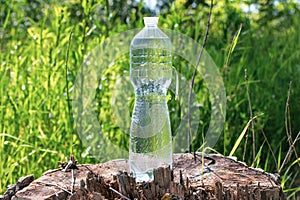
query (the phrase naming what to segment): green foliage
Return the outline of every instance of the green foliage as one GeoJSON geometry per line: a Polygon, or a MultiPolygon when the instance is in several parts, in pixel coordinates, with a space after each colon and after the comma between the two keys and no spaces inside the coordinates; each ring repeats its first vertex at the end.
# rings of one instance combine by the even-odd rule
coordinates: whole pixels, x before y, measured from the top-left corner
{"type": "MultiPolygon", "coordinates": [[[[71,153],[82,163],[92,163],[97,162],[82,144],[76,133],[76,125],[73,120],[70,105],[75,78],[86,54],[111,35],[130,29],[143,27],[142,17],[153,15],[154,11],[149,10],[141,3],[134,1],[70,1],[63,3],[53,0],[46,3],[42,1],[15,1],[1,0],[0,17],[0,139],[0,194],[4,191],[7,185],[16,182],[19,177],[31,173],[40,176],[46,169],[57,168],[57,160],[65,160],[71,153]]],[[[213,9],[212,24],[206,49],[219,67],[224,79],[227,96],[227,115],[223,133],[214,150],[226,155],[233,154],[242,159],[245,152],[245,162],[274,173],[278,170],[289,148],[285,126],[286,118],[285,113],[289,82],[293,81],[289,103],[290,113],[291,132],[293,139],[299,131],[300,89],[300,53],[299,48],[300,16],[299,5],[289,1],[251,1],[229,1],[225,0],[216,2],[213,9]],[[252,135],[245,126],[250,119],[244,70],[248,74],[251,105],[253,111],[255,130],[256,155],[254,161],[251,149],[252,135]],[[246,12],[241,9],[241,3],[247,6],[254,5],[258,7],[258,13],[246,12]],[[262,132],[265,134],[276,157],[275,162],[262,132]],[[247,134],[249,138],[248,143],[244,142],[247,134]]],[[[95,99],[98,103],[96,109],[103,133],[115,144],[128,150],[128,137],[123,134],[128,122],[119,122],[120,128],[116,123],[110,102],[115,101],[118,107],[127,106],[131,112],[134,101],[133,94],[122,102],[122,97],[114,97],[113,89],[119,87],[116,80],[129,72],[128,54],[116,59],[103,73],[95,99]]],[[[161,5],[159,26],[181,32],[201,43],[204,35],[209,7],[204,1],[181,0],[161,5]]],[[[199,104],[200,116],[199,128],[192,149],[198,149],[208,128],[211,111],[209,93],[202,75],[197,74],[194,91],[199,104]]],[[[286,166],[282,176],[282,187],[293,196],[299,191],[299,164],[299,160],[292,155],[290,163],[286,166]]],[[[175,98],[175,94],[168,92],[168,102],[173,133],[182,119],[180,104],[175,98]]],[[[174,54],[173,64],[177,71],[189,81],[194,68],[185,60],[174,54]]],[[[295,146],[300,155],[300,144],[295,146]]]]}

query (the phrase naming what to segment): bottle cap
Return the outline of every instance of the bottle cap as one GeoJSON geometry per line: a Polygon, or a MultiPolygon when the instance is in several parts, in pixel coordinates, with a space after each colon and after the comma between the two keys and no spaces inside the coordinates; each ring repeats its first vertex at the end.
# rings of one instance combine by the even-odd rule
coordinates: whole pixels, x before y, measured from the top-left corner
{"type": "Polygon", "coordinates": [[[144,18],[144,23],[146,27],[152,27],[150,26],[155,27],[156,27],[158,23],[159,17],[144,17],[143,20],[144,18]]]}

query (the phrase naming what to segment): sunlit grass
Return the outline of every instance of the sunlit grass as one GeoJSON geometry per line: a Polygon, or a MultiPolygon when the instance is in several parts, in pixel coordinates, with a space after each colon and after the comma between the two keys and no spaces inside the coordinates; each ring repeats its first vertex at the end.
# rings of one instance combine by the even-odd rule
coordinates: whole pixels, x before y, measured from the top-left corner
{"type": "MultiPolygon", "coordinates": [[[[82,163],[97,162],[86,151],[76,133],[76,127],[69,109],[75,78],[85,55],[106,37],[125,30],[142,26],[142,5],[135,9],[137,13],[128,14],[131,20],[127,22],[121,22],[116,13],[104,14],[106,5],[102,2],[92,5],[91,1],[82,4],[75,1],[69,4],[53,3],[42,5],[33,13],[28,12],[25,8],[32,5],[22,1],[11,3],[6,0],[0,11],[5,13],[5,17],[1,17],[0,26],[0,120],[0,193],[4,192],[7,185],[14,183],[22,176],[33,173],[37,178],[46,170],[57,167],[57,161],[66,159],[71,154],[82,163]],[[66,95],[68,89],[70,96],[66,95]]],[[[222,72],[227,94],[227,114],[224,132],[214,150],[228,156],[233,155],[242,161],[244,152],[246,163],[273,173],[278,171],[287,153],[289,146],[285,132],[285,105],[290,81],[293,81],[290,98],[290,116],[293,138],[297,134],[299,127],[300,93],[299,89],[300,63],[299,13],[288,19],[293,22],[293,26],[278,26],[271,22],[268,26],[258,27],[259,22],[252,21],[253,25],[243,20],[247,17],[237,12],[227,4],[226,10],[216,7],[211,31],[206,50],[210,53],[222,72]],[[250,116],[244,72],[247,68],[253,116],[261,115],[255,119],[256,153],[253,161],[251,139],[245,147],[245,135],[252,136],[248,131],[250,116]],[[236,18],[225,18],[225,11],[236,18]],[[240,22],[244,22],[243,27],[239,32],[240,22]],[[266,134],[266,138],[261,135],[262,131],[266,134]]],[[[163,13],[160,22],[162,27],[178,30],[200,41],[201,31],[205,29],[205,24],[200,19],[206,17],[207,9],[200,6],[191,11],[179,6],[163,13]]],[[[295,183],[299,183],[299,160],[293,155],[281,173],[281,186],[291,197],[300,191],[295,183]]],[[[198,131],[201,139],[208,127],[210,104],[206,98],[200,96],[208,93],[202,80],[199,75],[195,89],[198,98],[204,102],[201,112],[201,127],[198,131]]],[[[109,106],[114,79],[108,79],[99,93],[104,98],[99,119],[111,114],[109,106]]],[[[128,63],[116,62],[115,66],[106,71],[104,75],[116,77],[121,70],[128,69],[128,63]]],[[[189,76],[190,71],[184,72],[187,67],[186,61],[174,57],[175,68],[184,75],[189,76]]],[[[106,133],[113,133],[122,131],[107,118],[102,120],[106,133]]],[[[170,117],[173,122],[181,121],[177,112],[172,112],[170,117]]],[[[171,106],[179,110],[179,104],[172,98],[171,106]]],[[[200,141],[194,143],[200,147],[200,141]]],[[[124,146],[127,141],[120,141],[124,146]]],[[[299,143],[296,147],[299,153],[299,143]]]]}

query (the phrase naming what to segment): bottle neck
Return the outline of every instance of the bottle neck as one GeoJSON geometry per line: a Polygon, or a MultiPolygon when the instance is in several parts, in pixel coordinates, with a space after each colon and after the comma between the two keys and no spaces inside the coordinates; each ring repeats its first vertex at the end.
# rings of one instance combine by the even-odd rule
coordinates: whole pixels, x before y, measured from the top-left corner
{"type": "Polygon", "coordinates": [[[144,17],[144,23],[146,28],[157,28],[158,20],[160,18],[156,17],[144,17]]]}

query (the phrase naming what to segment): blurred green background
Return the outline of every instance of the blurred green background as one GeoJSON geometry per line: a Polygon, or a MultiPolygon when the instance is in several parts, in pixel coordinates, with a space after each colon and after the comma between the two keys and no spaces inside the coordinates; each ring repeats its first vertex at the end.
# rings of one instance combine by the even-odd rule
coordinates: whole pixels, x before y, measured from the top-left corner
{"type": "MultiPolygon", "coordinates": [[[[0,157],[0,194],[4,192],[7,185],[14,183],[22,176],[33,173],[37,177],[47,170],[58,167],[57,161],[66,159],[72,153],[80,163],[96,163],[101,161],[94,158],[80,141],[72,115],[72,91],[76,76],[86,54],[110,36],[130,29],[143,27],[143,16],[160,16],[159,27],[175,30],[187,35],[201,44],[204,37],[210,1],[200,0],[160,0],[155,7],[142,1],[102,0],[97,1],[89,0],[72,0],[61,2],[57,0],[40,1],[36,0],[0,0],[0,157]]],[[[240,144],[234,155],[248,164],[274,173],[278,172],[289,149],[288,134],[294,139],[300,130],[300,7],[299,2],[290,0],[251,0],[239,1],[219,0],[214,2],[209,38],[206,49],[217,65],[224,81],[227,97],[226,120],[223,132],[214,150],[224,155],[228,155],[250,118],[250,106],[247,93],[249,92],[253,116],[259,115],[254,121],[254,135],[250,128],[240,144]],[[245,69],[247,73],[249,89],[246,88],[245,69]],[[288,96],[289,86],[292,80],[292,86],[288,96]],[[289,105],[285,104],[289,95],[289,105]]],[[[129,71],[129,56],[124,55],[107,68],[99,82],[96,98],[98,105],[96,109],[101,125],[103,134],[112,141],[123,148],[128,150],[128,136],[114,123],[111,106],[112,92],[115,87],[117,77],[129,71]]],[[[193,142],[192,149],[196,150],[201,146],[203,137],[208,128],[211,111],[209,93],[202,76],[198,73],[194,90],[199,103],[200,119],[196,138],[193,142]]],[[[281,172],[281,183],[285,192],[292,198],[300,190],[299,159],[293,152],[281,172]]],[[[169,99],[168,103],[173,132],[177,127],[181,120],[179,103],[175,100],[173,92],[169,92],[169,99]]],[[[186,60],[174,55],[173,64],[176,69],[189,80],[193,69],[186,60]]],[[[124,104],[132,110],[134,95],[129,99],[125,99],[124,104]]],[[[300,144],[296,143],[295,148],[300,156],[300,144]]]]}

